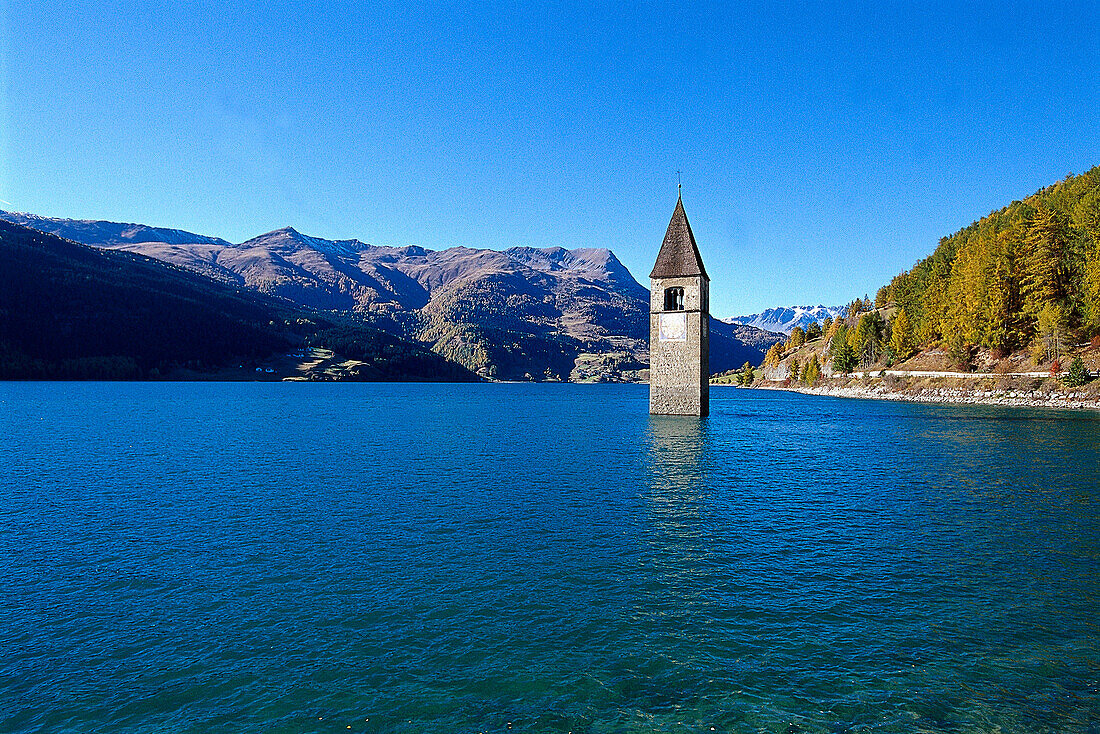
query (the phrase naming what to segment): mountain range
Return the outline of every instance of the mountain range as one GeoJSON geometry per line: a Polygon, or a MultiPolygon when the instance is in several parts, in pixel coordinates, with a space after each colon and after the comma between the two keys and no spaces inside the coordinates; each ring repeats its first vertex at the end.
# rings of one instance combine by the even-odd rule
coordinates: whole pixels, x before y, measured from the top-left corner
{"type": "Polygon", "coordinates": [[[806,328],[809,324],[814,322],[821,323],[826,317],[835,318],[839,315],[846,314],[847,310],[845,306],[819,306],[798,306],[770,308],[760,313],[723,319],[725,323],[749,326],[768,331],[789,335],[795,327],[806,328]]]}
{"type": "Polygon", "coordinates": [[[298,360],[290,371],[300,379],[471,381],[477,376],[427,349],[368,326],[320,314],[280,299],[215,281],[200,274],[137,254],[95,248],[5,221],[0,221],[0,379],[144,379],[165,376],[222,374],[223,379],[255,379],[256,371],[266,375],[277,370],[258,367],[275,359],[286,362],[290,352],[340,352],[339,368],[323,370],[311,368],[324,360],[298,360]]]}
{"type": "MultiPolygon", "coordinates": [[[[0,212],[2,219],[99,248],[129,251],[192,270],[235,287],[246,288],[312,309],[354,315],[359,321],[422,345],[480,375],[499,379],[600,380],[642,380],[648,361],[648,290],[638,283],[610,250],[517,247],[502,251],[457,247],[437,251],[415,246],[397,247],[375,246],[356,240],[330,240],[308,236],[288,226],[236,244],[219,238],[137,224],[47,218],[29,214],[0,212]]],[[[754,325],[730,324],[711,319],[711,371],[717,372],[741,366],[746,360],[759,365],[768,346],[782,338],[754,325]]]]}

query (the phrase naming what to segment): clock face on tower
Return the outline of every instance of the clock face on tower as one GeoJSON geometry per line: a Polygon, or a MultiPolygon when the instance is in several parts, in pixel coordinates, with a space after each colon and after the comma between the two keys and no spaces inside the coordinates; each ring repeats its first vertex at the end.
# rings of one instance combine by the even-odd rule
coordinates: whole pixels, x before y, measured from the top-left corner
{"type": "Polygon", "coordinates": [[[659,313],[659,341],[686,342],[687,338],[687,314],[682,312],[659,313]]]}

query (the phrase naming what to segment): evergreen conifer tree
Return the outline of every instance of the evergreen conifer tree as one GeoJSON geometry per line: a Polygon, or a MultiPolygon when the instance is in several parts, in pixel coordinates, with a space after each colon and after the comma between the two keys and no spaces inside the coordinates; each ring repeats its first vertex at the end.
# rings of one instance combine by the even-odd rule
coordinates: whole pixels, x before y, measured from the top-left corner
{"type": "Polygon", "coordinates": [[[846,324],[841,323],[834,333],[830,348],[833,370],[839,372],[850,373],[856,365],[856,357],[848,338],[849,332],[846,324]]]}
{"type": "Polygon", "coordinates": [[[1085,384],[1089,379],[1089,375],[1080,356],[1077,356],[1072,362],[1067,374],[1063,381],[1067,386],[1074,387],[1078,387],[1085,384]]]}

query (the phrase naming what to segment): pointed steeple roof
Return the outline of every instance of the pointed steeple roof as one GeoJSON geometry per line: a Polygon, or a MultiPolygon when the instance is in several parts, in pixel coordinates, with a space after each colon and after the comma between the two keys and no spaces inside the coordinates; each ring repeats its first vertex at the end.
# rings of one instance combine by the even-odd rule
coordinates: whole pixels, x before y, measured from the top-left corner
{"type": "Polygon", "coordinates": [[[650,278],[665,278],[699,276],[710,279],[706,272],[681,200],[679,197],[650,278]]]}

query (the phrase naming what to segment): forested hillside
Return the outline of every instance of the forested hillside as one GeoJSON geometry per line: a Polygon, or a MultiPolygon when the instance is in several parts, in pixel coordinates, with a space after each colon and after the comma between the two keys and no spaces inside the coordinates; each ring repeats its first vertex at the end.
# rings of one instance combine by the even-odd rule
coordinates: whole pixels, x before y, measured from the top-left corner
{"type": "Polygon", "coordinates": [[[918,344],[939,341],[951,349],[977,344],[1003,353],[1031,346],[1037,358],[1071,331],[1087,336],[1100,333],[1100,165],[1081,175],[1068,178],[993,213],[941,241],[935,252],[880,290],[876,298],[876,307],[894,303],[912,330],[912,340],[918,344]]]}
{"type": "MultiPolygon", "coordinates": [[[[998,211],[943,239],[934,253],[881,288],[874,299],[857,297],[838,318],[793,330],[786,342],[773,345],[765,356],[762,375],[769,380],[797,380],[811,386],[821,378],[849,374],[854,371],[893,367],[902,370],[1023,374],[1040,367],[1069,385],[1082,385],[1100,363],[1100,166],[1078,176],[1072,176],[998,211]]],[[[749,371],[741,370],[739,380],[745,383],[749,371]]]]}

